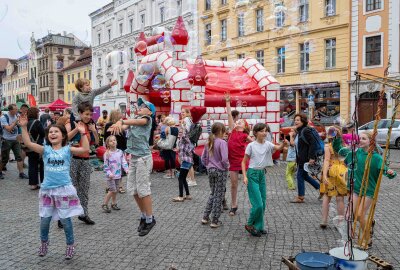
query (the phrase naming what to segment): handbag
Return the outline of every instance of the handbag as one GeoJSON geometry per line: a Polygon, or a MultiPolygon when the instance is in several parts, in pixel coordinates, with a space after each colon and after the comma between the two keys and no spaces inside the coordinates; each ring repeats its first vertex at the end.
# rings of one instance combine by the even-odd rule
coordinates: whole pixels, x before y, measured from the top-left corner
{"type": "Polygon", "coordinates": [[[171,134],[167,134],[169,135],[164,139],[160,139],[157,143],[157,145],[160,149],[165,150],[172,150],[174,147],[177,137],[171,134]]]}

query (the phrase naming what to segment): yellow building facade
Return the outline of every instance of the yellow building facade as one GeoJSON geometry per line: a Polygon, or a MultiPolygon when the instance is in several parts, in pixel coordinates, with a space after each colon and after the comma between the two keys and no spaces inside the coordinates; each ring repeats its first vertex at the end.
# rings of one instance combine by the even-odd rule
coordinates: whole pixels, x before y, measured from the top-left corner
{"type": "Polygon", "coordinates": [[[348,85],[349,45],[350,30],[349,25],[350,11],[350,3],[345,0],[322,0],[274,1],[204,0],[198,2],[199,18],[199,37],[202,54],[206,59],[224,60],[233,61],[239,58],[252,57],[257,59],[281,83],[281,112],[289,107],[288,111],[307,112],[313,117],[321,118],[321,123],[328,124],[348,119],[350,106],[348,85]]]}
{"type": "Polygon", "coordinates": [[[64,86],[64,101],[68,103],[72,103],[72,101],[77,92],[75,85],[76,79],[83,78],[87,79],[91,82],[92,78],[91,77],[91,72],[92,68],[91,61],[91,49],[85,51],[83,55],[76,61],[69,66],[64,69],[63,68],[64,86]]]}

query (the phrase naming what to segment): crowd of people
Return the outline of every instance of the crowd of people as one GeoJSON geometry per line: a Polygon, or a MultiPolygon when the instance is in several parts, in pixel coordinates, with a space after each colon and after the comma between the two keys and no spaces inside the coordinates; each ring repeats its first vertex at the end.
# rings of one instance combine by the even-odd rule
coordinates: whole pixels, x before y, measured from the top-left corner
{"type": "MultiPolygon", "coordinates": [[[[39,256],[44,256],[48,253],[49,237],[49,227],[51,220],[58,220],[58,226],[64,229],[66,237],[66,260],[74,257],[75,247],[72,220],[73,215],[90,226],[96,223],[89,216],[88,206],[91,172],[90,159],[90,145],[103,145],[107,148],[104,157],[104,177],[107,184],[106,194],[100,207],[106,213],[119,209],[117,202],[117,192],[131,194],[140,211],[140,221],[137,229],[139,237],[147,235],[157,223],[153,211],[150,178],[153,166],[152,150],[158,149],[165,162],[165,179],[178,178],[178,196],[171,200],[178,203],[193,200],[189,189],[197,185],[193,167],[196,157],[194,151],[202,131],[199,122],[207,110],[203,107],[190,107],[182,109],[179,126],[174,117],[165,115],[156,116],[155,106],[144,98],[139,98],[134,116],[125,120],[119,110],[103,111],[96,124],[93,120],[93,103],[94,97],[108,90],[118,82],[113,82],[99,89],[91,90],[89,80],[78,79],[75,84],[79,93],[75,96],[72,109],[66,109],[63,114],[56,112],[51,115],[47,109],[41,116],[38,108],[24,105],[19,110],[15,104],[8,105],[8,111],[1,118],[2,136],[0,178],[4,179],[3,172],[7,170],[11,149],[17,162],[20,179],[28,179],[31,190],[39,189],[40,243],[39,256]],[[24,157],[28,156],[28,175],[24,174],[24,157]],[[121,180],[127,174],[126,191],[121,180]],[[179,172],[175,169],[179,163],[179,172]]],[[[279,143],[274,142],[268,123],[258,123],[251,128],[245,119],[241,119],[239,111],[231,110],[231,97],[226,93],[225,98],[228,117],[228,128],[218,121],[207,127],[208,141],[201,156],[197,160],[199,167],[205,167],[209,180],[210,192],[201,220],[202,224],[217,228],[221,226],[220,216],[223,209],[229,210],[229,216],[235,216],[238,210],[238,187],[240,177],[246,187],[251,207],[245,230],[257,237],[267,233],[265,225],[266,193],[269,167],[274,166],[273,152],[288,148],[286,176],[288,189],[293,190],[297,188],[297,195],[291,203],[305,203],[305,181],[321,193],[322,203],[321,228],[327,228],[329,204],[332,197],[336,197],[338,214],[344,218],[344,196],[348,195],[349,185],[347,176],[349,168],[354,159],[350,159],[353,144],[357,143],[353,201],[366,197],[366,202],[360,211],[354,210],[364,228],[366,221],[365,216],[371,204],[382,161],[379,151],[374,151],[366,193],[360,191],[371,134],[366,132],[359,135],[343,134],[341,127],[329,127],[327,142],[321,146],[321,139],[312,127],[308,127],[308,118],[302,114],[295,114],[294,126],[288,136],[279,143]],[[227,206],[226,185],[230,181],[231,206],[227,206]],[[319,167],[321,175],[318,179],[319,167]]],[[[397,175],[393,170],[386,168],[384,172],[390,179],[397,175]]]]}

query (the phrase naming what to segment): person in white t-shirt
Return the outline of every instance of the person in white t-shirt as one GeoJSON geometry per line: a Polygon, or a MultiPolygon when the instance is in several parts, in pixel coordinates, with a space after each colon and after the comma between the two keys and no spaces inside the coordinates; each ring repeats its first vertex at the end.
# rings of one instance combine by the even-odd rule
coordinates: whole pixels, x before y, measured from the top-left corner
{"type": "Polygon", "coordinates": [[[253,129],[253,135],[255,136],[256,140],[247,145],[242,163],[242,170],[244,178],[244,183],[247,187],[249,199],[252,206],[250,212],[249,218],[245,228],[251,235],[260,237],[259,236],[266,233],[264,222],[264,214],[266,206],[266,186],[265,171],[266,167],[273,166],[272,153],[278,150],[282,150],[284,146],[288,144],[287,139],[279,145],[276,145],[266,140],[267,132],[267,125],[263,123],[257,123],[253,129]],[[246,165],[249,160],[250,161],[248,170],[246,170],[246,165]]]}

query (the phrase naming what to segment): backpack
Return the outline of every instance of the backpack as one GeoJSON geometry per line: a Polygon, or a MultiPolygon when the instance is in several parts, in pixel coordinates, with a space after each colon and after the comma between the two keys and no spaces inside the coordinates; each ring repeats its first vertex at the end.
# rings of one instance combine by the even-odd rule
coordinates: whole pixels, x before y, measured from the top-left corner
{"type": "Polygon", "coordinates": [[[324,143],[318,133],[315,128],[309,127],[305,127],[301,132],[299,138],[300,139],[302,139],[307,145],[311,145],[310,144],[306,139],[304,136],[304,133],[305,129],[309,129],[310,130],[315,142],[316,142],[317,146],[316,147],[316,154],[317,158],[319,157],[323,157],[324,155],[324,143]]]}
{"type": "Polygon", "coordinates": [[[201,123],[193,123],[190,128],[188,135],[190,142],[194,144],[195,145],[197,145],[197,143],[202,133],[202,128],[200,124],[201,123]]]}

